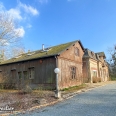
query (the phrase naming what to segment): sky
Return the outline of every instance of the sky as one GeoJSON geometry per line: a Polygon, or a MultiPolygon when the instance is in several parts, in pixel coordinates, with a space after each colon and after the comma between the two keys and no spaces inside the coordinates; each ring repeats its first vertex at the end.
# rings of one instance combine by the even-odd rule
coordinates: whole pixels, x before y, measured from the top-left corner
{"type": "Polygon", "coordinates": [[[32,50],[37,50],[42,48],[42,44],[45,44],[45,47],[48,47],[77,40],[81,40],[82,43],[84,47],[89,49],[95,52],[99,52],[104,51],[107,55],[107,51],[108,47],[112,47],[116,42],[116,0],[0,0],[0,11],[3,11],[9,13],[9,15],[13,17],[16,23],[17,21],[17,25],[16,29],[21,31],[20,32],[20,36],[23,44],[24,44],[26,52],[28,50],[34,51],[32,50]]]}

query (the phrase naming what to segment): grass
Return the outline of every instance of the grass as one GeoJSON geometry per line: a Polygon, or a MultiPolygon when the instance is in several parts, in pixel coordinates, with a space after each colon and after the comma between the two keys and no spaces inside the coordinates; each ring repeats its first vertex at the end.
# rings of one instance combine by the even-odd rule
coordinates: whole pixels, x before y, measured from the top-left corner
{"type": "Polygon", "coordinates": [[[13,93],[18,92],[18,90],[8,89],[0,89],[0,93],[4,92],[9,93],[13,93]]]}
{"type": "Polygon", "coordinates": [[[62,89],[62,91],[67,91],[68,92],[78,90],[82,89],[88,86],[86,84],[82,84],[78,86],[75,86],[67,88],[62,89]]]}
{"type": "Polygon", "coordinates": [[[116,76],[112,76],[110,77],[111,81],[116,81],[116,76]]]}

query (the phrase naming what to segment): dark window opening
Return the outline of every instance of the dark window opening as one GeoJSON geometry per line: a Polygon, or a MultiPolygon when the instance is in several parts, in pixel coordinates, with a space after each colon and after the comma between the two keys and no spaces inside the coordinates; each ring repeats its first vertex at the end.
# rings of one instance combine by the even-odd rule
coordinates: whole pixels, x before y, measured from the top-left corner
{"type": "Polygon", "coordinates": [[[76,67],[71,67],[71,79],[76,79],[76,67]]]}
{"type": "Polygon", "coordinates": [[[78,56],[79,56],[79,50],[76,46],[75,51],[75,55],[78,56]]]}
{"type": "Polygon", "coordinates": [[[29,79],[34,79],[35,73],[35,72],[34,68],[29,68],[29,79]]]}
{"type": "Polygon", "coordinates": [[[28,78],[28,72],[27,71],[23,71],[24,80],[27,80],[28,78]]]}
{"type": "Polygon", "coordinates": [[[18,72],[18,75],[19,79],[22,79],[22,72],[18,72]]]}
{"type": "Polygon", "coordinates": [[[11,77],[12,83],[15,83],[16,79],[16,70],[11,70],[11,77]]]}

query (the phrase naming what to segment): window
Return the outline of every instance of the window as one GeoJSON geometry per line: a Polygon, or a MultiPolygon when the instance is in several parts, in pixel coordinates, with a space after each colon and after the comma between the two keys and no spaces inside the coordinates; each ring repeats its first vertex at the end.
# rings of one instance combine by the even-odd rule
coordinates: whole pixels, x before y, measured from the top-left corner
{"type": "Polygon", "coordinates": [[[102,71],[100,67],[100,77],[102,77],[102,71]]]}
{"type": "Polygon", "coordinates": [[[75,51],[75,55],[78,56],[79,56],[79,50],[76,46],[75,51]]]}
{"type": "Polygon", "coordinates": [[[28,74],[27,71],[23,71],[24,79],[25,80],[29,79],[28,78],[28,74]]]}
{"type": "Polygon", "coordinates": [[[34,77],[35,73],[34,68],[29,68],[29,79],[34,79],[34,77]]]}
{"type": "Polygon", "coordinates": [[[18,75],[19,79],[22,79],[22,72],[18,72],[18,75]]]}
{"type": "Polygon", "coordinates": [[[71,79],[76,79],[76,67],[72,67],[70,68],[71,70],[71,79]]]}
{"type": "Polygon", "coordinates": [[[97,77],[97,71],[96,70],[92,70],[92,75],[93,77],[97,77]]]}
{"type": "Polygon", "coordinates": [[[12,83],[15,83],[16,81],[16,70],[11,70],[11,77],[12,83]]]}

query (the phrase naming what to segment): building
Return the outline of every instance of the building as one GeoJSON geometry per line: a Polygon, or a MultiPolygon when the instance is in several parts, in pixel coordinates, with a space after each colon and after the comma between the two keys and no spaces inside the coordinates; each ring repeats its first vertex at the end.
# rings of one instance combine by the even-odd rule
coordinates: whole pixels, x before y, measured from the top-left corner
{"type": "MultiPolygon", "coordinates": [[[[84,48],[80,40],[75,41],[71,42],[68,43],[55,46],[48,48],[44,48],[44,45],[41,50],[39,50],[22,54],[18,56],[2,62],[0,64],[0,77],[8,80],[7,83],[14,84],[16,87],[20,85],[21,84],[25,86],[28,81],[28,83],[32,88],[38,88],[41,86],[43,87],[55,89],[56,87],[56,75],[54,72],[54,70],[56,67],[60,69],[60,72],[58,78],[59,88],[61,89],[66,88],[72,86],[80,85],[82,82],[82,59],[84,52],[84,48]]],[[[0,82],[1,84],[2,82],[2,81],[0,82]]]]}
{"type": "Polygon", "coordinates": [[[104,52],[95,53],[92,51],[88,49],[85,49],[85,51],[83,57],[83,74],[84,82],[91,82],[91,83],[93,82],[95,78],[100,80],[101,81],[107,81],[109,78],[109,73],[108,66],[105,60],[106,56],[105,56],[104,52]]]}

